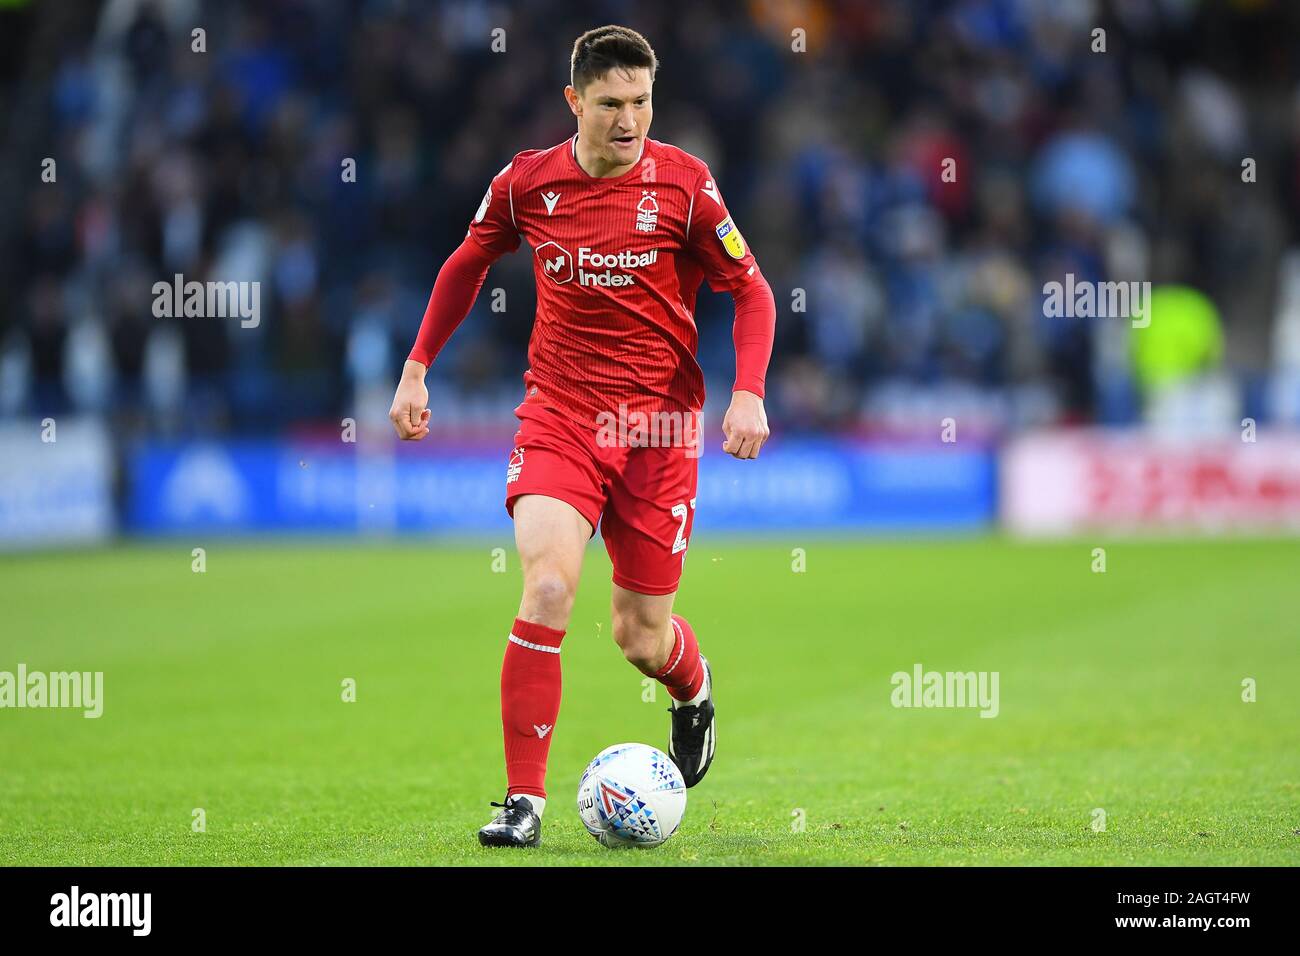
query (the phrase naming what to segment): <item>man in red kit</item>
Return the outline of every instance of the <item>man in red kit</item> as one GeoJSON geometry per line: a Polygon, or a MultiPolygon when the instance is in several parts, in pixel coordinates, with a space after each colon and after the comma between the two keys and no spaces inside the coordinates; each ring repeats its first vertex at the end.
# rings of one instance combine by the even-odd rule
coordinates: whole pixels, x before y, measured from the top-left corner
{"type": "Polygon", "coordinates": [[[704,162],[666,143],[648,139],[657,58],[644,36],[624,27],[606,26],[583,33],[574,44],[565,98],[578,123],[576,135],[548,149],[519,152],[490,182],[463,241],[441,268],[389,415],[401,439],[418,440],[429,434],[425,372],[470,309],[493,261],[527,241],[532,248],[537,302],[515,444],[506,464],[505,507],[513,519],[524,581],[522,600],[506,646],[500,687],[508,793],[495,819],[478,832],[484,846],[536,846],[540,841],[547,757],[561,701],[560,649],[574,601],[586,545],[598,524],[613,565],[612,616],[613,637],[631,664],[663,683],[672,699],[669,751],[689,788],[704,778],[715,752],[712,676],[691,625],[673,610],[696,504],[698,433],[692,426],[706,396],[696,355],[695,297],[702,280],[735,298],[736,376],[721,449],[739,459],[755,459],[769,434],[762,397],[776,320],[774,298],[704,162]],[[687,422],[667,436],[645,422],[687,422]]]}

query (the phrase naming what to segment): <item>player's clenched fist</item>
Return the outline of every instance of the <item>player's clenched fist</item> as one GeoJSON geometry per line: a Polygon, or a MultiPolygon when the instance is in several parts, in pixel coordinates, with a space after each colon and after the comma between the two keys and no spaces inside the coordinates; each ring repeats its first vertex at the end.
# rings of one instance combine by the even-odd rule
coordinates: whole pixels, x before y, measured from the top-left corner
{"type": "Polygon", "coordinates": [[[430,412],[427,407],[428,393],[424,380],[427,369],[421,362],[407,359],[389,414],[399,437],[404,440],[421,440],[429,434],[430,412]]]}
{"type": "Polygon", "coordinates": [[[738,390],[733,393],[733,398],[722,424],[725,440],[722,447],[723,451],[739,459],[756,459],[762,446],[770,435],[763,400],[752,392],[738,390]]]}

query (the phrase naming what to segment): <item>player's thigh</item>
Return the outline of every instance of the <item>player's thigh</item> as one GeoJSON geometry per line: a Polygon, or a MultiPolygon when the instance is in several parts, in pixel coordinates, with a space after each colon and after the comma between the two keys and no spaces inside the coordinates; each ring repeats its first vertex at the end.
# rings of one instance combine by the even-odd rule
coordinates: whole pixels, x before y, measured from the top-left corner
{"type": "Polygon", "coordinates": [[[564,628],[581,571],[582,557],[604,505],[603,481],[590,446],[592,436],[550,408],[522,405],[516,412],[521,421],[507,470],[505,507],[514,521],[516,544],[524,574],[524,596],[520,606],[522,618],[564,628]]]}
{"type": "Polygon", "coordinates": [[[622,472],[611,480],[608,500],[601,524],[602,535],[613,566],[613,583],[619,588],[642,595],[658,597],[672,595],[678,588],[693,525],[697,484],[697,459],[683,457],[680,449],[647,448],[634,450],[622,472]]]}
{"type": "Polygon", "coordinates": [[[561,570],[576,583],[586,545],[593,532],[591,524],[574,506],[560,499],[540,494],[525,494],[515,501],[513,510],[516,544],[526,581],[532,568],[546,567],[561,570]]]}

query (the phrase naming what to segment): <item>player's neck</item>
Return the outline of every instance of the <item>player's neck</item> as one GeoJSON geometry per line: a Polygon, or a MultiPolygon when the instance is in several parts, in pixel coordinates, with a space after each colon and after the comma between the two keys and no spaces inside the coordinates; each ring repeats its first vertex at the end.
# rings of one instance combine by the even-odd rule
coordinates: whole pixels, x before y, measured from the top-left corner
{"type": "MultiPolygon", "coordinates": [[[[640,152],[633,162],[616,166],[611,166],[608,161],[587,146],[579,132],[576,139],[575,148],[575,157],[580,167],[589,175],[595,178],[610,178],[620,176],[633,168],[640,159],[640,152]]],[[[645,151],[643,142],[641,151],[645,151]]]]}

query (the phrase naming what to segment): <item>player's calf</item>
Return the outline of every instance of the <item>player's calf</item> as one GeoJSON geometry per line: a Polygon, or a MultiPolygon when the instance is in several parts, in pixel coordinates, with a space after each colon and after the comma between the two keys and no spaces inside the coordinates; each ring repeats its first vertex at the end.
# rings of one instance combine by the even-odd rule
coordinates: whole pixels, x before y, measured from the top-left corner
{"type": "Polygon", "coordinates": [[[716,741],[715,714],[711,674],[707,660],[700,654],[698,643],[691,625],[681,615],[673,614],[671,619],[674,642],[667,660],[653,676],[665,685],[672,699],[669,753],[681,772],[687,787],[692,787],[704,777],[713,759],[716,741]]]}
{"type": "Polygon", "coordinates": [[[707,662],[702,656],[692,627],[681,615],[670,613],[674,595],[644,595],[615,586],[612,609],[615,639],[629,662],[664,685],[672,699],[669,753],[681,772],[688,788],[692,787],[704,777],[713,759],[716,741],[715,716],[710,673],[707,662]]]}
{"type": "Polygon", "coordinates": [[[566,632],[537,623],[516,619],[508,639],[501,674],[501,709],[508,788],[506,801],[496,820],[480,831],[480,840],[484,845],[505,846],[535,845],[534,837],[540,839],[540,815],[545,803],[544,785],[550,744],[561,701],[560,645],[566,632]],[[529,800],[527,812],[513,807],[515,797],[529,800]],[[528,813],[536,818],[535,826],[528,820],[528,813]]]}

